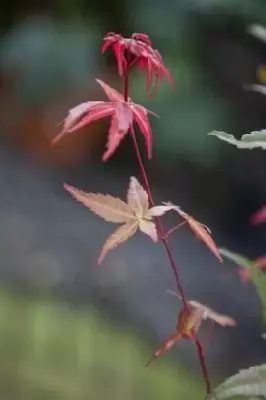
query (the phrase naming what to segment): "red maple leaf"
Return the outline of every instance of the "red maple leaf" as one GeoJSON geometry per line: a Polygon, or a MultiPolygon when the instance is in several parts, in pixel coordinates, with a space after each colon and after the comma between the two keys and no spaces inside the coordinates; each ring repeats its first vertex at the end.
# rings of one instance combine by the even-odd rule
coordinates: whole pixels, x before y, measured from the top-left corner
{"type": "Polygon", "coordinates": [[[165,66],[158,50],[153,49],[151,40],[150,40],[148,35],[139,33],[132,34],[131,38],[124,38],[122,35],[111,32],[104,37],[104,42],[102,48],[102,54],[108,49],[111,48],[115,56],[117,63],[119,76],[122,76],[135,65],[141,70],[146,70],[147,74],[146,87],[148,92],[150,90],[154,76],[157,85],[158,80],[162,80],[165,76],[172,86],[174,85],[173,78],[169,71],[165,66]]]}
{"type": "Polygon", "coordinates": [[[107,161],[112,156],[122,140],[128,132],[133,126],[134,121],[138,126],[145,139],[147,148],[148,158],[151,159],[152,155],[152,132],[148,118],[148,113],[156,116],[156,114],[142,106],[138,104],[133,103],[130,98],[125,103],[123,96],[118,92],[102,81],[98,79],[96,79],[105,92],[105,93],[110,101],[90,101],[79,105],[70,110],[68,116],[64,121],[64,125],[62,130],[55,138],[52,143],[56,143],[66,134],[74,132],[83,127],[95,121],[111,115],[111,121],[107,143],[107,148],[103,156],[103,161],[107,161]]]}

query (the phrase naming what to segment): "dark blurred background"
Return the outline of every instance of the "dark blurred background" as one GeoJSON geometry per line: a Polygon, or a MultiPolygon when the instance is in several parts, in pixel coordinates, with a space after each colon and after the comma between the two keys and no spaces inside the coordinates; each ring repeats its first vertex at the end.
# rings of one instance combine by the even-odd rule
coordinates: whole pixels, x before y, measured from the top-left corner
{"type": "MultiPolygon", "coordinates": [[[[109,254],[101,268],[95,267],[100,248],[114,227],[96,217],[63,190],[62,183],[66,182],[83,190],[104,192],[124,197],[131,174],[140,178],[129,136],[108,164],[101,163],[109,121],[102,121],[64,139],[54,147],[50,145],[69,109],[83,101],[105,99],[94,78],[99,77],[118,89],[121,85],[111,53],[101,58],[100,49],[102,37],[111,30],[128,36],[133,32],[146,32],[160,51],[175,80],[177,89],[173,92],[166,82],[161,85],[156,97],[148,102],[143,78],[134,73],[133,98],[161,116],[151,120],[154,134],[154,158],[147,166],[156,202],[171,200],[211,228],[217,244],[250,257],[263,256],[266,242],[266,228],[250,226],[250,215],[266,202],[266,153],[260,150],[240,151],[206,134],[213,130],[224,130],[237,136],[266,127],[266,99],[259,93],[244,90],[245,84],[258,83],[257,69],[266,62],[266,43],[248,33],[251,24],[266,24],[266,4],[263,0],[114,0],[23,1],[11,0],[3,4],[0,17],[1,38],[0,43],[0,227],[0,394],[3,399],[125,399],[181,399],[202,398],[203,386],[195,349],[191,343],[182,343],[171,353],[145,369],[145,364],[156,347],[174,328],[180,304],[165,291],[176,287],[164,249],[140,233],[109,254]]],[[[259,300],[252,285],[243,286],[238,279],[235,266],[229,263],[219,264],[209,251],[185,229],[175,234],[171,243],[188,296],[236,319],[237,329],[215,328],[206,356],[213,382],[250,365],[264,361],[265,343],[260,336],[263,330],[259,300]]],[[[143,139],[139,136],[139,142],[144,154],[143,139]]]]}

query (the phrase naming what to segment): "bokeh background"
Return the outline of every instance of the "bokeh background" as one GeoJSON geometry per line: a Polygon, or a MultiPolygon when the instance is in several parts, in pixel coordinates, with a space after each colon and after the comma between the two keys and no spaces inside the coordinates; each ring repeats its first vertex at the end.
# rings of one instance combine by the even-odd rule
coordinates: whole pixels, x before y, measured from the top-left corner
{"type": "MultiPolygon", "coordinates": [[[[136,101],[155,111],[161,118],[151,120],[154,136],[154,156],[147,168],[157,202],[171,200],[211,228],[217,244],[253,258],[265,254],[266,228],[250,226],[250,217],[266,200],[266,153],[260,150],[240,151],[206,134],[213,130],[224,130],[237,136],[266,127],[266,101],[262,94],[245,90],[244,85],[258,82],[258,68],[266,62],[266,44],[248,32],[251,24],[266,24],[266,4],[264,0],[93,0],[36,0],[10,1],[3,4],[0,17],[0,187],[0,393],[2,399],[94,399],[155,400],[203,398],[203,385],[195,349],[191,343],[182,343],[173,351],[146,369],[144,367],[152,352],[174,328],[180,303],[165,292],[176,287],[163,247],[156,246],[141,233],[109,254],[101,268],[94,267],[100,248],[113,228],[76,202],[62,188],[63,181],[87,191],[104,192],[123,197],[131,175],[140,177],[129,137],[124,141],[115,156],[106,164],[101,163],[109,121],[102,121],[64,139],[53,148],[50,143],[70,108],[85,100],[105,99],[94,77],[106,80],[112,87],[121,87],[112,55],[100,56],[101,39],[106,32],[113,31],[128,35],[134,32],[146,32],[160,51],[176,82],[176,92],[166,83],[162,83],[155,99],[147,100],[143,77],[134,74],[132,95],[136,101]]],[[[252,285],[243,286],[238,279],[235,266],[229,263],[219,264],[206,248],[184,228],[171,239],[172,250],[180,266],[180,272],[187,295],[237,319],[237,329],[215,327],[206,355],[211,377],[214,383],[242,368],[265,361],[265,341],[260,337],[263,330],[259,300],[252,285]]],[[[144,154],[143,140],[140,136],[139,142],[144,154]]]]}

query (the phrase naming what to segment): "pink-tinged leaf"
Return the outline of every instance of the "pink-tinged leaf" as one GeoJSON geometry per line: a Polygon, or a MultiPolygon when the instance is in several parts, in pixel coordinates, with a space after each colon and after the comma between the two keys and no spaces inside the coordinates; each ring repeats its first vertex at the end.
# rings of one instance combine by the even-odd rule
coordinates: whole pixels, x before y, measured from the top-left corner
{"type": "Polygon", "coordinates": [[[115,112],[112,118],[110,127],[108,135],[107,148],[103,156],[103,161],[106,162],[114,153],[119,146],[120,143],[127,133],[131,124],[132,120],[132,111],[129,106],[125,103],[117,102],[115,112]]]}
{"type": "Polygon", "coordinates": [[[69,112],[68,116],[65,120],[64,126],[64,130],[67,131],[74,125],[79,118],[80,118],[88,111],[93,107],[96,105],[101,104],[103,104],[103,101],[90,101],[88,102],[82,103],[75,107],[69,110],[69,112]]]}
{"type": "Polygon", "coordinates": [[[264,206],[256,212],[252,217],[251,219],[251,223],[254,225],[259,225],[257,224],[265,223],[266,221],[266,206],[264,206]]]}
{"type": "Polygon", "coordinates": [[[107,240],[104,245],[101,252],[97,262],[98,265],[100,265],[106,256],[108,252],[116,247],[126,241],[135,234],[138,228],[138,222],[135,218],[135,220],[130,221],[116,229],[107,240]]]}
{"type": "Polygon", "coordinates": [[[172,210],[172,207],[168,206],[155,206],[151,208],[148,211],[147,215],[144,217],[147,218],[147,219],[155,217],[159,217],[163,215],[168,211],[172,210]]]}
{"type": "Polygon", "coordinates": [[[102,54],[106,52],[113,44],[113,42],[111,41],[105,40],[102,46],[101,50],[102,54]]]}
{"type": "Polygon", "coordinates": [[[119,146],[121,142],[125,136],[125,133],[121,132],[119,132],[118,123],[118,119],[117,121],[116,115],[113,115],[110,127],[107,142],[107,146],[106,144],[107,149],[104,153],[102,158],[103,162],[106,162],[114,153],[119,146]]]}
{"type": "Polygon", "coordinates": [[[52,144],[54,144],[60,140],[76,123],[79,119],[83,117],[91,108],[95,106],[104,103],[101,101],[91,101],[83,103],[82,103],[75,107],[69,110],[69,112],[67,117],[64,121],[64,125],[62,131],[53,139],[52,144]]]}
{"type": "Polygon", "coordinates": [[[203,309],[204,311],[204,319],[208,319],[207,318],[212,320],[218,324],[224,327],[227,326],[231,327],[235,327],[237,325],[235,320],[232,318],[226,315],[215,312],[214,310],[208,307],[203,305],[200,303],[196,301],[191,300],[189,303],[193,308],[198,309],[203,309]]]}
{"type": "Polygon", "coordinates": [[[96,106],[90,110],[84,118],[78,123],[68,130],[69,133],[71,133],[82,128],[87,125],[88,125],[93,122],[101,119],[111,115],[115,112],[115,107],[116,107],[115,103],[109,103],[107,102],[96,106]]]}
{"type": "Polygon", "coordinates": [[[101,86],[109,100],[115,102],[124,102],[124,98],[122,94],[119,93],[119,92],[112,88],[107,84],[99,79],[96,79],[97,83],[101,86]]]}
{"type": "Polygon", "coordinates": [[[170,202],[164,202],[163,204],[167,205],[168,206],[172,206],[172,209],[178,212],[179,215],[185,219],[188,223],[191,229],[194,233],[196,237],[197,238],[202,241],[217,258],[220,262],[224,262],[219,251],[215,243],[210,234],[210,230],[205,226],[183,211],[182,211],[180,207],[174,205],[170,202]]]}
{"type": "Polygon", "coordinates": [[[145,42],[148,46],[152,46],[152,43],[148,35],[147,34],[139,33],[133,33],[132,35],[132,39],[140,40],[141,41],[145,42]]]}
{"type": "Polygon", "coordinates": [[[133,119],[133,113],[132,108],[127,104],[129,103],[121,102],[117,102],[116,105],[116,117],[118,121],[118,125],[119,129],[120,132],[124,132],[126,133],[129,129],[133,119]]]}
{"type": "Polygon", "coordinates": [[[147,235],[155,242],[159,241],[158,240],[158,237],[156,228],[155,224],[151,221],[148,221],[144,219],[141,219],[139,222],[139,227],[140,231],[141,231],[147,235]]]}
{"type": "Polygon", "coordinates": [[[152,159],[152,132],[150,124],[147,115],[147,110],[143,107],[139,105],[132,105],[132,106],[134,117],[134,119],[138,126],[144,137],[146,142],[146,146],[148,155],[148,159],[152,159]]]}
{"type": "Polygon", "coordinates": [[[148,194],[139,182],[135,177],[131,177],[129,186],[127,194],[127,202],[129,206],[134,213],[138,218],[143,218],[148,212],[149,205],[148,194]]]}
{"type": "Polygon", "coordinates": [[[118,68],[118,72],[120,76],[123,76],[125,67],[126,67],[127,63],[125,58],[124,53],[126,46],[127,45],[123,42],[115,42],[113,46],[113,50],[115,57],[117,61],[118,68]]]}
{"type": "Polygon", "coordinates": [[[132,211],[128,205],[124,202],[118,198],[113,197],[109,195],[98,194],[92,193],[87,193],[83,191],[77,189],[69,185],[64,184],[64,188],[78,201],[87,207],[93,212],[100,217],[109,222],[120,223],[131,221],[135,222],[136,220],[132,211]]]}
{"type": "Polygon", "coordinates": [[[219,251],[214,241],[210,235],[206,227],[191,217],[190,216],[187,220],[190,227],[195,234],[198,239],[204,242],[209,249],[217,258],[220,262],[224,262],[219,251]]]}
{"type": "Polygon", "coordinates": [[[168,337],[163,343],[160,348],[155,351],[151,359],[146,365],[146,367],[148,366],[155,360],[159,357],[164,355],[164,354],[170,350],[182,339],[182,335],[180,333],[176,332],[172,334],[168,336],[168,337]]]}

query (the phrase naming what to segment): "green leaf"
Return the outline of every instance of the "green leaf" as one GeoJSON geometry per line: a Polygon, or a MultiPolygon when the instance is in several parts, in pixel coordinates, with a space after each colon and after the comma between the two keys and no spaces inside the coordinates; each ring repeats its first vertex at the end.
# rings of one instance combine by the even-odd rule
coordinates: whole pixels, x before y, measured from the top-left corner
{"type": "Polygon", "coordinates": [[[243,256],[236,253],[230,251],[224,248],[219,249],[221,255],[237,264],[238,265],[249,270],[251,274],[251,278],[252,282],[256,289],[258,295],[260,299],[262,308],[262,314],[263,322],[266,322],[266,274],[257,266],[255,262],[243,256]]]}
{"type": "Polygon", "coordinates": [[[256,397],[266,397],[266,364],[261,364],[263,365],[251,367],[247,369],[238,371],[239,373],[229,378],[223,383],[215,389],[214,394],[215,399],[219,400],[222,399],[226,399],[235,396],[256,397]]]}
{"type": "Polygon", "coordinates": [[[240,149],[248,149],[261,148],[265,150],[266,148],[266,130],[262,130],[260,131],[254,131],[249,134],[246,134],[242,136],[240,140],[237,140],[233,135],[220,131],[214,131],[207,134],[210,135],[215,136],[221,140],[233,145],[240,149]]]}
{"type": "Polygon", "coordinates": [[[254,265],[254,262],[251,260],[243,256],[236,253],[232,252],[227,249],[223,248],[219,248],[219,252],[226,258],[232,261],[237,264],[237,265],[245,268],[251,270],[251,269],[254,265]]]}

